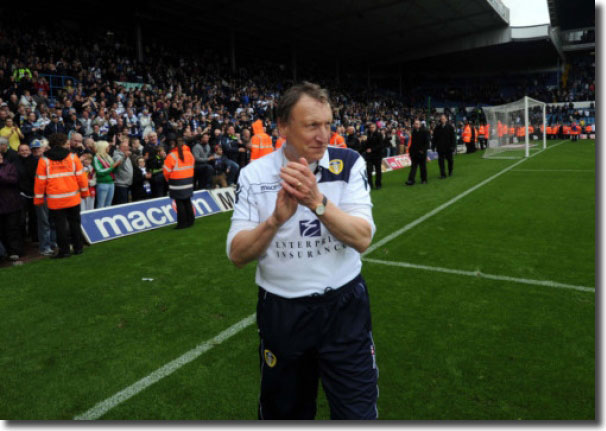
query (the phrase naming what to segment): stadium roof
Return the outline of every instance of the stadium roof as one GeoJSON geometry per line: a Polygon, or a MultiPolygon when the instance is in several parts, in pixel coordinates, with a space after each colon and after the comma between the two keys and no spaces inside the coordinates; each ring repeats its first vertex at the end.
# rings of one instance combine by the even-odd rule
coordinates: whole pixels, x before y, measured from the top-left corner
{"type": "Polygon", "coordinates": [[[547,0],[549,10],[551,25],[560,28],[560,30],[568,30],[592,27],[595,27],[595,9],[596,5],[594,0],[547,0]]]}
{"type": "Polygon", "coordinates": [[[380,61],[399,62],[406,59],[408,52],[421,45],[431,45],[496,28],[509,26],[509,9],[499,0],[344,0],[317,2],[298,0],[216,1],[212,3],[187,0],[151,0],[139,14],[143,19],[163,22],[167,24],[178,22],[181,28],[195,27],[198,33],[228,35],[233,30],[246,38],[238,37],[236,44],[256,45],[271,49],[277,47],[295,48],[299,52],[315,53],[352,62],[366,62],[373,57],[380,61]]]}

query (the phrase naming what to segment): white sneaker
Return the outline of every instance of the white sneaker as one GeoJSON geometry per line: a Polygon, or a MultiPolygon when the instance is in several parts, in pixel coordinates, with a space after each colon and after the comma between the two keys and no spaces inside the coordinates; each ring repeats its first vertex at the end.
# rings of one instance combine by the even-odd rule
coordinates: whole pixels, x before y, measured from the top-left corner
{"type": "Polygon", "coordinates": [[[47,250],[40,252],[41,255],[46,256],[51,256],[55,253],[54,252],[53,250],[47,250]]]}
{"type": "Polygon", "coordinates": [[[15,254],[11,255],[10,254],[9,258],[11,261],[15,261],[19,260],[19,256],[15,254]]]}

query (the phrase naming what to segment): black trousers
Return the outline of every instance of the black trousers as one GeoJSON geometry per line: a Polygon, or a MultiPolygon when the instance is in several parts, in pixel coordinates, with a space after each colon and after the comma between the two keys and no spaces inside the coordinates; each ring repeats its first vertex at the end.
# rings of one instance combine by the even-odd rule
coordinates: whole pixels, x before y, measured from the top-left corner
{"type": "Polygon", "coordinates": [[[181,229],[189,227],[193,225],[195,220],[191,199],[187,198],[188,199],[175,199],[177,210],[177,228],[181,229]]]}
{"type": "Polygon", "coordinates": [[[10,213],[0,214],[0,239],[6,249],[8,255],[17,255],[22,256],[24,252],[23,247],[23,238],[20,225],[21,217],[21,209],[10,213]]]}
{"type": "Polygon", "coordinates": [[[167,185],[166,181],[162,173],[157,173],[152,176],[150,181],[152,194],[152,198],[162,197],[166,195],[167,185]]]}
{"type": "Polygon", "coordinates": [[[487,147],[487,139],[485,138],[479,138],[480,149],[486,149],[487,147]]]}
{"type": "Polygon", "coordinates": [[[21,219],[21,223],[22,237],[25,238],[29,237],[33,242],[38,242],[37,223],[37,218],[35,208],[33,204],[33,198],[28,198],[21,196],[23,204],[21,219]]]}
{"type": "Polygon", "coordinates": [[[283,298],[259,288],[257,311],[257,322],[260,336],[261,390],[258,413],[259,419],[292,420],[310,420],[315,418],[318,384],[320,379],[328,400],[332,419],[377,419],[376,403],[378,396],[378,370],[375,359],[375,350],[372,334],[369,300],[366,285],[363,278],[359,275],[344,286],[321,295],[296,298],[283,298]]]}
{"type": "Polygon", "coordinates": [[[61,209],[49,209],[49,214],[55,225],[58,246],[60,255],[70,254],[70,242],[73,247],[75,253],[83,250],[83,242],[81,230],[80,205],[79,204],[75,206],[61,209]]]}
{"type": "Polygon", "coordinates": [[[382,172],[381,168],[382,160],[380,157],[369,157],[366,159],[367,167],[367,173],[369,184],[371,188],[375,187],[382,187],[382,172]],[[373,171],[373,167],[376,173],[375,178],[373,184],[373,177],[372,175],[373,171]]]}
{"type": "Polygon", "coordinates": [[[131,188],[129,186],[125,186],[119,185],[116,184],[115,186],[113,204],[116,205],[127,203],[128,203],[129,188],[131,188]]]}
{"type": "Polygon", "coordinates": [[[411,159],[411,169],[409,174],[408,181],[414,183],[417,169],[418,166],[420,170],[421,181],[427,181],[427,169],[426,165],[427,161],[425,156],[420,157],[416,156],[411,159]]]}
{"type": "Polygon", "coordinates": [[[212,178],[214,175],[214,168],[209,164],[195,164],[195,190],[206,189],[212,188],[212,178]]]}
{"type": "Polygon", "coordinates": [[[442,177],[446,176],[445,169],[445,160],[447,161],[448,165],[448,176],[452,175],[454,162],[453,159],[453,153],[452,151],[449,151],[445,152],[438,152],[438,160],[440,171],[442,177]]]}

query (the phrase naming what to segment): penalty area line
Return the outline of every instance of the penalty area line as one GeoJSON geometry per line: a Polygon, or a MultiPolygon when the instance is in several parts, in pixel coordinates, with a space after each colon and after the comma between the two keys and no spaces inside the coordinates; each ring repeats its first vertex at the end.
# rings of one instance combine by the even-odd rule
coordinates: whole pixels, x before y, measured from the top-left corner
{"type": "Polygon", "coordinates": [[[591,287],[567,284],[548,280],[538,280],[521,278],[499,275],[482,273],[481,271],[469,271],[446,268],[402,262],[387,261],[369,258],[363,258],[363,262],[414,269],[452,274],[500,281],[504,281],[531,285],[574,290],[584,292],[590,292],[595,293],[595,288],[591,287]]]}

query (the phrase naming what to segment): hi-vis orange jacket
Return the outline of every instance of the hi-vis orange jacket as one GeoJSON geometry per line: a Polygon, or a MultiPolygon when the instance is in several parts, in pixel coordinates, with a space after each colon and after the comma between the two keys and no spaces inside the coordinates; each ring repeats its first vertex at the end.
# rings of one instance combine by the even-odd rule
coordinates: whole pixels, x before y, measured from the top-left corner
{"type": "Polygon", "coordinates": [[[471,128],[469,124],[466,124],[464,128],[462,134],[462,139],[464,143],[470,143],[471,141],[471,134],[472,136],[471,128]]]}
{"type": "Polygon", "coordinates": [[[517,131],[516,133],[518,138],[522,138],[525,137],[526,131],[525,127],[521,126],[519,126],[517,127],[517,131]]]}
{"type": "Polygon", "coordinates": [[[286,141],[286,139],[282,137],[279,137],[276,142],[275,145],[275,150],[278,150],[286,141]]]}
{"type": "Polygon", "coordinates": [[[480,125],[479,130],[479,137],[482,138],[486,138],[488,137],[487,132],[487,127],[484,125],[480,125]]]}
{"type": "Polygon", "coordinates": [[[254,134],[251,140],[251,151],[250,160],[252,161],[260,158],[274,151],[272,143],[271,137],[264,132],[263,127],[261,120],[256,120],[252,126],[254,134]]]}
{"type": "Polygon", "coordinates": [[[187,145],[183,145],[183,160],[179,159],[178,149],[174,148],[165,159],[163,169],[164,176],[168,183],[169,191],[169,196],[173,199],[186,199],[192,196],[194,185],[194,169],[195,159],[187,145]]]}
{"type": "Polygon", "coordinates": [[[585,125],[585,132],[586,134],[590,134],[592,133],[592,129],[591,125],[587,125],[586,127],[585,125]]]}
{"type": "MultiPolygon", "coordinates": [[[[45,156],[41,157],[38,163],[34,186],[34,205],[42,205],[46,196],[48,208],[53,210],[73,207],[79,205],[81,201],[81,197],[89,197],[88,180],[87,173],[83,172],[83,167],[78,157],[74,153],[69,153],[66,157],[60,160],[52,160],[45,156]]],[[[58,146],[57,151],[50,149],[54,152],[59,152],[58,146]]]]}
{"type": "Polygon", "coordinates": [[[335,147],[343,148],[347,148],[347,146],[343,137],[336,132],[334,132],[330,139],[329,145],[335,147]]]}

